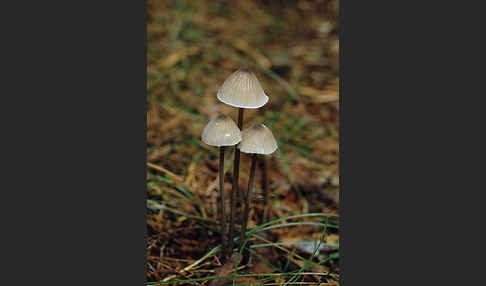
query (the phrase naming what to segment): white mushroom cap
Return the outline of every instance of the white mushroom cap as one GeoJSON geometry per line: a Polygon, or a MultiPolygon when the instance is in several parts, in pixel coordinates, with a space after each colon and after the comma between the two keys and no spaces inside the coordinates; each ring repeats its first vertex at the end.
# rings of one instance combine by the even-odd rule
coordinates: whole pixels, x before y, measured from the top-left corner
{"type": "Polygon", "coordinates": [[[272,133],[269,128],[262,124],[256,124],[242,131],[242,139],[238,147],[242,152],[247,153],[266,154],[270,154],[274,152],[278,148],[277,143],[272,133]]]}
{"type": "Polygon", "coordinates": [[[230,117],[226,115],[222,114],[210,120],[204,129],[201,137],[203,142],[209,145],[214,146],[232,146],[238,144],[242,139],[240,131],[238,127],[230,117]]]}
{"type": "Polygon", "coordinates": [[[239,69],[233,73],[224,81],[217,94],[217,98],[224,103],[235,107],[246,108],[258,108],[266,104],[269,98],[265,93],[254,73],[247,69],[239,69]]]}

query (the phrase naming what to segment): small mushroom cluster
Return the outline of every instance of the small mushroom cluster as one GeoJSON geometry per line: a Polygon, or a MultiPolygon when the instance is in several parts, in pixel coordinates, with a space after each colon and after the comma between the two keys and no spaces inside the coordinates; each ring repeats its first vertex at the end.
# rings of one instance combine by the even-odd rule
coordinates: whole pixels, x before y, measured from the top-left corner
{"type": "Polygon", "coordinates": [[[238,125],[227,115],[221,114],[210,120],[204,129],[201,137],[203,142],[209,145],[219,147],[220,151],[219,164],[219,191],[220,197],[218,211],[221,221],[222,247],[223,258],[229,257],[233,250],[236,201],[236,192],[242,194],[244,207],[240,239],[240,249],[245,239],[250,206],[257,159],[258,154],[271,154],[277,150],[277,143],[269,128],[262,124],[256,124],[243,130],[243,113],[246,108],[256,109],[261,107],[267,103],[269,98],[265,93],[254,73],[248,69],[238,69],[227,78],[218,91],[217,98],[224,103],[238,108],[238,125]],[[230,200],[230,219],[229,230],[227,230],[224,189],[224,151],[226,146],[235,146],[235,151],[233,177],[233,182],[230,200]],[[246,193],[239,189],[238,183],[239,179],[239,173],[240,151],[251,155],[251,163],[248,189],[246,193]]]}

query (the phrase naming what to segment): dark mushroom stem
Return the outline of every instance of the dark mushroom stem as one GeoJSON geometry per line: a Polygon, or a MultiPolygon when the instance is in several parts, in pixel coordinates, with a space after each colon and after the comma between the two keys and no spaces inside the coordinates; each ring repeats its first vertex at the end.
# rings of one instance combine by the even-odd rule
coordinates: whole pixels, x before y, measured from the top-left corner
{"type": "Polygon", "coordinates": [[[240,250],[243,246],[243,243],[245,239],[246,236],[247,226],[249,214],[251,199],[251,195],[253,187],[255,174],[257,154],[252,154],[251,161],[251,165],[249,181],[248,190],[247,190],[245,199],[246,199],[244,211],[240,240],[240,250]]]}
{"type": "MultiPolygon", "coordinates": [[[[239,178],[239,173],[240,151],[235,144],[234,168],[233,173],[234,173],[232,189],[230,203],[231,203],[230,214],[229,238],[229,244],[227,256],[231,256],[231,254],[234,248],[234,240],[233,242],[234,234],[235,211],[236,207],[236,193],[239,192],[239,184],[238,186],[239,178]]],[[[243,118],[243,114],[244,108],[238,108],[238,128],[242,131],[243,118]]]]}
{"type": "Polygon", "coordinates": [[[227,238],[226,215],[225,206],[224,183],[224,152],[225,148],[226,147],[223,146],[219,147],[220,151],[219,164],[219,183],[220,197],[220,201],[219,210],[221,218],[221,227],[222,245],[222,249],[223,257],[227,251],[226,249],[227,243],[227,238]]]}

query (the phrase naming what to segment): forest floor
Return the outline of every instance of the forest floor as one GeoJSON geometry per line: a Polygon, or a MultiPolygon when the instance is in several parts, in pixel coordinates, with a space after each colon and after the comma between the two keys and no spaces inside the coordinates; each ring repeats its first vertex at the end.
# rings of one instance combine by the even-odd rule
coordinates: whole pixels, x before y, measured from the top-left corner
{"type": "MultiPolygon", "coordinates": [[[[338,1],[330,1],[149,1],[147,32],[147,239],[147,284],[214,285],[236,284],[271,285],[339,285],[339,89],[339,32],[338,1]],[[252,259],[241,264],[223,263],[220,254],[221,239],[217,214],[218,182],[218,149],[201,142],[200,137],[205,124],[218,113],[225,113],[237,121],[237,109],[219,102],[215,95],[227,76],[240,67],[252,68],[270,99],[262,108],[245,110],[244,128],[262,122],[271,129],[278,143],[279,150],[266,158],[271,196],[268,205],[270,223],[261,219],[264,208],[262,168],[257,168],[255,188],[249,222],[252,259]]],[[[234,148],[227,148],[225,164],[225,190],[227,199],[231,191],[234,148]]],[[[242,153],[239,184],[241,189],[247,190],[250,165],[249,157],[242,153]]]]}

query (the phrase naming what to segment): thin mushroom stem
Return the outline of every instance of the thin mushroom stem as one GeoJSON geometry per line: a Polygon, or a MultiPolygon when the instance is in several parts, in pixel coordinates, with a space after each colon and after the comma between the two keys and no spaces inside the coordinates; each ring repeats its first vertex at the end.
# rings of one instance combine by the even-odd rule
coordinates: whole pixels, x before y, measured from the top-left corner
{"type": "Polygon", "coordinates": [[[226,147],[222,146],[218,148],[220,149],[219,165],[219,181],[220,199],[220,203],[219,210],[221,218],[221,228],[222,244],[222,248],[223,258],[226,252],[227,238],[226,215],[225,206],[224,183],[224,152],[225,148],[226,147]]]}
{"type": "MultiPolygon", "coordinates": [[[[239,173],[240,151],[235,144],[234,168],[232,173],[234,173],[230,204],[231,204],[230,209],[230,213],[229,240],[229,244],[227,256],[231,256],[231,254],[234,248],[234,240],[233,242],[234,234],[235,211],[236,207],[236,193],[239,192],[239,188],[238,184],[239,180],[239,173]]],[[[244,108],[238,108],[238,128],[242,131],[243,118],[243,114],[244,108]]]]}
{"type": "Polygon", "coordinates": [[[251,161],[251,165],[249,181],[248,189],[246,195],[246,200],[243,220],[241,233],[240,240],[240,250],[246,237],[247,226],[249,214],[251,199],[251,195],[253,187],[255,174],[256,164],[257,154],[252,154],[251,161]]]}
{"type": "Polygon", "coordinates": [[[242,129],[243,119],[243,113],[244,109],[242,108],[238,108],[238,126],[240,129],[240,130],[242,129]]]}

